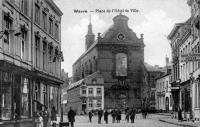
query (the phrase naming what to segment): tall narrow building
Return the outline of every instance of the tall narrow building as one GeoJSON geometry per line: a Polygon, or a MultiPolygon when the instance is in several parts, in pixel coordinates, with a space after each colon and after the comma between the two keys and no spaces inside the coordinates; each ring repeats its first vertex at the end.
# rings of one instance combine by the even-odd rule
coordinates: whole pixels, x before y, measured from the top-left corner
{"type": "Polygon", "coordinates": [[[63,14],[53,0],[0,0],[0,127],[36,127],[36,115],[45,108],[46,108],[50,114],[52,107],[55,107],[57,116],[61,116],[61,85],[64,83],[61,79],[61,58],[62,54],[61,49],[61,16],[63,14]]]}

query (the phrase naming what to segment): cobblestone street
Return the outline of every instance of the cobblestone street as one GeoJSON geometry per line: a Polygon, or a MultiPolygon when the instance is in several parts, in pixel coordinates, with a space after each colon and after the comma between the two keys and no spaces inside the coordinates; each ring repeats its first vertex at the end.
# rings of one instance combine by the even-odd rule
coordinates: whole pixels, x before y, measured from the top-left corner
{"type": "MultiPolygon", "coordinates": [[[[149,115],[147,119],[143,119],[141,116],[141,114],[137,114],[135,121],[135,123],[131,124],[133,123],[126,123],[124,119],[125,117],[126,116],[122,115],[122,119],[120,123],[112,123],[111,120],[112,119],[110,115],[109,118],[109,123],[107,124],[104,122],[102,117],[102,124],[98,124],[97,121],[97,116],[94,116],[92,120],[93,120],[92,123],[89,123],[88,116],[76,116],[76,118],[75,127],[148,127],[146,126],[151,127],[179,127],[176,125],[167,123],[159,121],[159,119],[168,119],[169,117],[170,116],[154,115],[149,115]]],[[[65,115],[64,121],[67,121],[67,117],[65,115]]]]}

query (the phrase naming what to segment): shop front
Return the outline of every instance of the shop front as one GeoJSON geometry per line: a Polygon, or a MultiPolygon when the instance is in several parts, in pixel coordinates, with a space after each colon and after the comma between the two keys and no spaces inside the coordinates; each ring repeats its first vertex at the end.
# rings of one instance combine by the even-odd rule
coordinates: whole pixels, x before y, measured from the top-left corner
{"type": "Polygon", "coordinates": [[[62,84],[62,81],[58,79],[48,76],[46,76],[50,78],[48,79],[46,78],[37,73],[26,68],[19,67],[4,61],[5,62],[0,62],[0,126],[3,127],[32,127],[36,126],[35,122],[36,116],[37,113],[43,111],[46,107],[50,116],[52,107],[55,107],[58,116],[60,116],[61,109],[60,84],[62,84]]]}
{"type": "Polygon", "coordinates": [[[181,84],[180,95],[181,95],[180,100],[181,102],[180,101],[180,106],[182,110],[183,118],[188,119],[190,119],[192,114],[192,102],[191,91],[190,80],[188,80],[186,81],[182,83],[181,84]]]}
{"type": "Polygon", "coordinates": [[[19,127],[27,126],[31,127],[33,126],[32,121],[32,104],[31,106],[32,100],[31,95],[33,80],[31,76],[31,72],[28,70],[24,68],[20,67],[18,67],[7,62],[0,61],[0,124],[4,127],[21,126],[19,127]]]}

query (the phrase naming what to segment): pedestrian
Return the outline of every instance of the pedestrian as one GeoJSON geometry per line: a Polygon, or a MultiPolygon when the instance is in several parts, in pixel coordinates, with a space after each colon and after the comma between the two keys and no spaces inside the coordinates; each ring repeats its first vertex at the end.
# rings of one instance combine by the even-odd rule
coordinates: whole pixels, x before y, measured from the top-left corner
{"type": "Polygon", "coordinates": [[[111,111],[112,121],[112,123],[115,123],[116,116],[116,112],[115,109],[111,111]]]}
{"type": "Polygon", "coordinates": [[[182,111],[180,107],[179,106],[178,113],[178,121],[181,122],[182,120],[182,111]]]}
{"type": "Polygon", "coordinates": [[[53,127],[56,127],[57,119],[55,107],[53,105],[51,112],[51,123],[53,127]]]}
{"type": "Polygon", "coordinates": [[[120,123],[121,117],[121,112],[118,108],[116,115],[117,113],[116,117],[117,123],[120,123]]]}
{"type": "Polygon", "coordinates": [[[135,123],[134,122],[136,111],[133,107],[130,112],[130,115],[131,123],[135,123]]]}
{"type": "Polygon", "coordinates": [[[75,117],[76,113],[75,112],[72,108],[71,106],[70,109],[68,113],[68,121],[70,122],[71,126],[72,127],[74,127],[75,117]]]}
{"type": "Polygon", "coordinates": [[[92,111],[89,111],[88,115],[89,117],[89,121],[92,122],[92,118],[93,114],[92,111]]]}
{"type": "Polygon", "coordinates": [[[125,112],[125,116],[126,114],[125,119],[128,123],[129,122],[130,114],[130,110],[128,108],[125,112]]]}
{"type": "Polygon", "coordinates": [[[42,117],[43,115],[43,126],[46,127],[47,127],[49,118],[49,114],[46,106],[43,106],[44,109],[43,110],[42,117]]]}
{"type": "Polygon", "coordinates": [[[101,124],[101,119],[103,115],[103,110],[101,108],[98,112],[98,123],[101,124]]]}
{"type": "Polygon", "coordinates": [[[38,127],[43,127],[43,120],[42,113],[41,111],[39,118],[40,126],[38,127]]]}
{"type": "Polygon", "coordinates": [[[41,112],[37,112],[37,116],[36,127],[43,127],[43,122],[42,113],[41,112]]]}
{"type": "Polygon", "coordinates": [[[105,110],[104,115],[104,120],[106,123],[107,125],[108,123],[108,116],[109,114],[107,110],[105,110]]]}

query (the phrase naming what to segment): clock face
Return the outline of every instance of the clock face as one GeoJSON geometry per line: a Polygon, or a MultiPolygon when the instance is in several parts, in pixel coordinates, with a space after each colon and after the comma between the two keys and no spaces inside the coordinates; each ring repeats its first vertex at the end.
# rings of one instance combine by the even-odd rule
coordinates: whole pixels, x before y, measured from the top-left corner
{"type": "Polygon", "coordinates": [[[119,33],[117,37],[119,41],[120,40],[124,40],[125,39],[125,35],[121,33],[119,33]]]}

